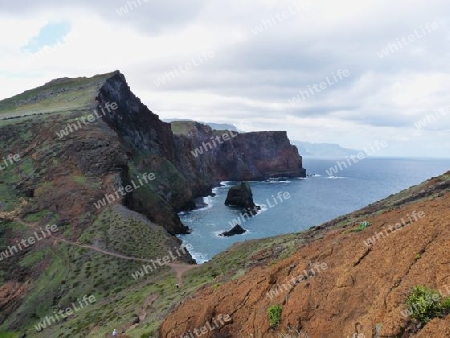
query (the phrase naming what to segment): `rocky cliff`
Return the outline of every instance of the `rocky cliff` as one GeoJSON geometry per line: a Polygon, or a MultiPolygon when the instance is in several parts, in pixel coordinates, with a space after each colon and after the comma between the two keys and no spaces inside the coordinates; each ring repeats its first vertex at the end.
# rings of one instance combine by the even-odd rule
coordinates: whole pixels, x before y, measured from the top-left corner
{"type": "MultiPolygon", "coordinates": [[[[282,176],[293,177],[305,177],[305,171],[302,167],[302,160],[295,146],[290,145],[286,132],[257,132],[240,134],[232,131],[214,131],[208,126],[193,122],[176,122],[173,129],[170,124],[162,122],[157,115],[150,111],[131,91],[123,75],[119,72],[115,72],[105,81],[96,98],[99,106],[112,102],[117,103],[118,109],[104,116],[103,120],[113,129],[130,149],[133,157],[141,157],[136,164],[139,169],[147,167],[158,171],[161,189],[159,193],[164,196],[172,208],[177,211],[191,207],[194,198],[208,194],[213,186],[223,180],[260,180],[265,178],[282,176]],[[173,167],[168,172],[164,171],[168,167],[173,167]],[[179,132],[180,127],[184,132],[179,132]]],[[[147,211],[155,208],[147,202],[142,199],[128,203],[131,208],[147,215],[158,223],[163,221],[156,217],[154,212],[147,211]]]]}
{"type": "Polygon", "coordinates": [[[286,132],[282,131],[269,131],[242,133],[226,130],[212,130],[209,126],[189,121],[177,121],[171,123],[175,138],[178,151],[178,161],[183,170],[190,172],[199,171],[212,182],[227,180],[239,181],[252,180],[261,180],[273,177],[304,177],[306,173],[302,166],[302,159],[296,147],[291,145],[286,132]]]}

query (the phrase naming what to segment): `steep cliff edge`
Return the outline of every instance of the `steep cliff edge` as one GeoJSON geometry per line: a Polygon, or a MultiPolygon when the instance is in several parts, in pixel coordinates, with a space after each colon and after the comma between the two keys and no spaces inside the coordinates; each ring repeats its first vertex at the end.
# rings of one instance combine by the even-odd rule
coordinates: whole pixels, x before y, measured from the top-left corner
{"type": "Polygon", "coordinates": [[[241,133],[225,130],[212,130],[209,126],[190,121],[177,121],[171,123],[174,134],[178,157],[178,161],[183,170],[190,172],[201,172],[213,182],[228,180],[238,181],[253,180],[261,180],[273,177],[304,177],[306,172],[302,165],[302,158],[299,154],[297,148],[290,144],[286,131],[270,131],[241,133]]]}
{"type": "MultiPolygon", "coordinates": [[[[302,167],[302,160],[295,146],[290,145],[286,132],[259,132],[239,134],[226,131],[214,131],[208,126],[193,122],[185,124],[178,122],[173,133],[171,125],[163,122],[140,101],[131,91],[123,75],[119,72],[114,72],[101,87],[96,98],[100,107],[111,101],[117,103],[118,109],[104,115],[103,119],[132,150],[132,156],[138,169],[149,167],[157,171],[159,195],[164,196],[166,200],[176,212],[193,206],[193,198],[203,196],[209,193],[212,187],[222,180],[259,180],[271,177],[283,176],[294,177],[305,177],[305,171],[302,167]],[[177,127],[185,132],[177,133],[177,127]]],[[[141,198],[128,203],[128,207],[145,214],[158,223],[163,221],[157,217],[153,206],[141,198]]]]}

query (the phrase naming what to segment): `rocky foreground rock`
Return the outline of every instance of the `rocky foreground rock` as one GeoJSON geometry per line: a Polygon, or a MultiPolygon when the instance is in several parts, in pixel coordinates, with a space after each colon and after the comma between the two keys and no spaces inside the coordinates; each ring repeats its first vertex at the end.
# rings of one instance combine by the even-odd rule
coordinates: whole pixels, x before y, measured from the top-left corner
{"type": "Polygon", "coordinates": [[[253,209],[255,206],[253,199],[253,194],[250,186],[248,182],[241,182],[241,183],[230,188],[227,195],[225,202],[225,206],[231,206],[244,208],[249,209],[253,209]]]}
{"type": "Polygon", "coordinates": [[[219,235],[222,236],[229,237],[231,236],[238,235],[242,234],[246,232],[247,231],[240,226],[241,225],[236,225],[230,230],[224,232],[219,235]]]}
{"type": "Polygon", "coordinates": [[[254,204],[253,198],[253,194],[250,186],[248,182],[241,182],[241,183],[230,188],[227,194],[227,197],[225,201],[225,205],[235,207],[242,208],[244,212],[250,216],[256,215],[258,211],[262,208],[254,204]]]}

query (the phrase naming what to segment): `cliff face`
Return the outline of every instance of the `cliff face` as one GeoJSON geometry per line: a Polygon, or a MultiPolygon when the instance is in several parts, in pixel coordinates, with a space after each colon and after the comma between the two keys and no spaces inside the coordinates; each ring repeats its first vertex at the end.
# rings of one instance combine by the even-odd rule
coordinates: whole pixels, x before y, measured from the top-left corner
{"type": "MultiPolygon", "coordinates": [[[[115,72],[100,89],[97,98],[100,107],[111,101],[117,103],[119,108],[103,117],[103,118],[131,150],[132,157],[141,157],[137,164],[138,168],[159,168],[161,186],[159,192],[176,211],[191,207],[193,198],[208,194],[213,186],[223,180],[258,180],[279,176],[294,177],[305,176],[305,171],[302,167],[302,160],[295,146],[290,145],[286,132],[256,132],[240,134],[228,131],[214,131],[208,126],[193,122],[176,122],[173,126],[163,122],[140,101],[131,91],[122,73],[115,72]],[[166,167],[171,167],[170,176],[163,172],[166,167]]],[[[140,200],[139,203],[131,203],[130,206],[158,221],[152,214],[144,211],[152,208],[149,204],[142,208],[137,207],[146,203],[140,200]]]]}
{"type": "Polygon", "coordinates": [[[237,180],[257,180],[266,179],[272,177],[304,177],[306,173],[302,166],[302,159],[296,147],[290,144],[286,131],[271,131],[269,132],[253,132],[240,134],[231,140],[230,144],[224,143],[220,149],[221,151],[216,161],[217,165],[216,170],[217,175],[220,179],[237,180]]]}
{"type": "Polygon", "coordinates": [[[103,118],[135,152],[147,152],[153,154],[157,154],[166,158],[170,161],[173,161],[173,153],[174,149],[172,132],[169,124],[162,122],[157,115],[150,111],[132,92],[125,79],[124,75],[119,72],[115,72],[112,76],[108,78],[100,89],[97,97],[100,107],[108,102],[116,102],[119,109],[113,110],[110,114],[106,114],[103,118]]]}
{"type": "Polygon", "coordinates": [[[198,186],[206,179],[211,184],[226,180],[238,181],[243,180],[261,180],[273,177],[304,177],[307,173],[302,167],[302,159],[295,146],[291,145],[285,131],[276,131],[241,133],[230,131],[225,131],[212,130],[209,126],[189,121],[172,122],[172,129],[175,135],[175,143],[178,165],[182,171],[187,173],[198,186]],[[201,177],[199,182],[197,175],[191,173],[201,173],[201,177]]]}

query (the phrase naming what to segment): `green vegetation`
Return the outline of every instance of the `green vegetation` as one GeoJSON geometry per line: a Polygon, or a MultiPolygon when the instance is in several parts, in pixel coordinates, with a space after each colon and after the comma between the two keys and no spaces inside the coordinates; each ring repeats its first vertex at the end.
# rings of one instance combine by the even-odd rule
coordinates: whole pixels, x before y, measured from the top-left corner
{"type": "MultiPolygon", "coordinates": [[[[343,233],[346,234],[354,232],[360,232],[372,225],[370,222],[366,221],[361,221],[357,227],[355,228],[351,228],[344,231],[343,233]]],[[[355,223],[356,221],[356,219],[352,218],[353,219],[348,219],[339,223],[338,223],[337,227],[341,227],[346,225],[350,223],[355,223]]]]}
{"type": "Polygon", "coordinates": [[[414,287],[406,302],[406,304],[411,312],[410,317],[417,320],[423,324],[425,324],[434,318],[442,317],[450,313],[450,297],[442,298],[440,294],[435,290],[429,289],[424,286],[419,285],[414,287]]]}
{"type": "Polygon", "coordinates": [[[98,90],[104,82],[106,78],[112,75],[112,73],[100,75],[90,78],[60,79],[52,81],[42,86],[25,92],[0,102],[0,117],[3,115],[14,116],[66,112],[74,109],[87,108],[92,104],[92,98],[95,97],[98,90]]]}
{"type": "Polygon", "coordinates": [[[75,183],[82,185],[86,185],[87,181],[87,178],[84,176],[73,176],[72,179],[73,179],[75,183]]]}
{"type": "Polygon", "coordinates": [[[50,248],[43,248],[45,249],[35,250],[37,251],[32,251],[26,255],[24,259],[20,262],[20,266],[23,267],[31,267],[35,265],[44,260],[46,256],[50,254],[50,248]]]}
{"type": "Polygon", "coordinates": [[[195,124],[197,122],[189,121],[175,121],[170,123],[171,125],[171,129],[174,134],[181,135],[188,135],[190,131],[194,130],[196,129],[195,124]]]}
{"type": "MultiPolygon", "coordinates": [[[[168,248],[170,248],[171,244],[166,233],[162,227],[156,226],[152,227],[135,218],[123,216],[113,211],[109,208],[105,208],[95,222],[81,235],[80,240],[83,244],[91,244],[95,242],[99,242],[104,243],[105,250],[121,253],[128,256],[139,258],[154,259],[168,255],[168,248]]],[[[173,254],[176,251],[172,250],[173,254]]]]}
{"type": "Polygon", "coordinates": [[[52,212],[48,210],[41,210],[41,211],[34,213],[29,214],[23,219],[27,222],[32,222],[32,223],[41,221],[42,219],[46,218],[52,214],[52,212]]]}
{"type": "Polygon", "coordinates": [[[371,226],[371,223],[367,221],[362,221],[364,222],[361,222],[357,228],[353,229],[354,232],[358,232],[362,231],[368,227],[371,226]]]}
{"type": "Polygon", "coordinates": [[[275,328],[280,322],[281,321],[282,307],[281,305],[273,305],[269,307],[267,312],[269,317],[269,323],[271,328],[275,328]]]}

